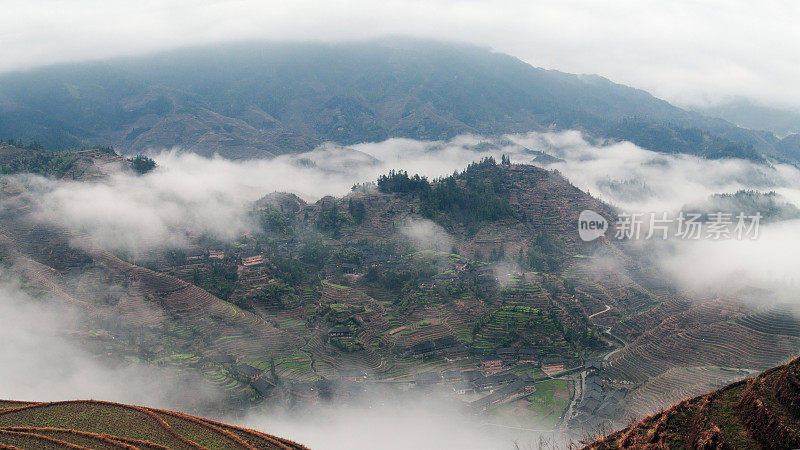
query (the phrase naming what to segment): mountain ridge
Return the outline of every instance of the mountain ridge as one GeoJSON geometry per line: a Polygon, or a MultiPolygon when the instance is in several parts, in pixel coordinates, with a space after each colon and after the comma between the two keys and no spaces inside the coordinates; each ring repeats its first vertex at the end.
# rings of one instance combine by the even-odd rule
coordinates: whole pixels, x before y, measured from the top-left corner
{"type": "Polygon", "coordinates": [[[50,148],[86,145],[112,145],[126,153],[176,146],[205,155],[216,153],[231,158],[272,156],[280,153],[306,151],[328,140],[343,145],[402,137],[427,140],[447,139],[459,134],[499,134],[574,128],[600,138],[630,141],[656,151],[687,153],[714,158],[734,156],[758,160],[764,154],[781,158],[774,135],[739,128],[723,120],[708,118],[672,105],[643,91],[618,84],[597,75],[577,75],[533,67],[514,57],[473,46],[403,38],[332,44],[253,42],[178,49],[149,55],[61,65],[0,74],[0,136],[39,141],[50,148]]]}

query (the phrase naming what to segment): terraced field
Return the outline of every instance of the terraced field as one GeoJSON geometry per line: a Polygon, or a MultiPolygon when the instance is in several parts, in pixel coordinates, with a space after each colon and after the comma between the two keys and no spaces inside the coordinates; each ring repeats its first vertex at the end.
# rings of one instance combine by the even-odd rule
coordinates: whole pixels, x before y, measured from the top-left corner
{"type": "Polygon", "coordinates": [[[89,400],[83,401],[49,402],[42,403],[30,402],[0,401],[0,448],[38,449],[60,449],[64,448],[83,449],[252,449],[305,449],[301,444],[253,430],[245,429],[177,412],[115,403],[89,400]]]}
{"type": "Polygon", "coordinates": [[[649,380],[625,398],[625,412],[622,416],[626,419],[631,418],[638,420],[663,409],[664,405],[676,404],[683,400],[712,391],[749,375],[748,371],[729,369],[717,367],[674,367],[661,374],[649,380]]]}
{"type": "Polygon", "coordinates": [[[664,411],[646,418],[638,423],[595,442],[586,447],[592,449],[642,448],[661,449],[665,448],[744,449],[762,448],[767,449],[800,448],[800,357],[787,364],[771,369],[754,378],[747,379],[727,386],[717,391],[682,402],[664,411]]]}

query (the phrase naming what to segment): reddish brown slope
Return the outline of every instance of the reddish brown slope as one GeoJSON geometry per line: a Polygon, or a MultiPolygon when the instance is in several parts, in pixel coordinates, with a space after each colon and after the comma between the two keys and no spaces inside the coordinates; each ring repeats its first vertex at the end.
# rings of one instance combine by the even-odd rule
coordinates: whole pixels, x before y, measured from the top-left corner
{"type": "Polygon", "coordinates": [[[197,449],[211,448],[218,449],[288,449],[306,449],[300,444],[257,431],[220,423],[182,413],[108,402],[88,400],[84,401],[49,402],[26,402],[0,401],[0,448],[45,448],[112,449],[116,448],[135,449],[161,449],[174,448],[197,449]]]}
{"type": "Polygon", "coordinates": [[[669,448],[742,449],[758,448],[773,449],[800,448],[800,357],[787,364],[771,369],[754,378],[744,380],[709,394],[684,401],[663,412],[648,417],[639,423],[610,435],[589,445],[588,449],[640,448],[664,449],[669,448]]]}

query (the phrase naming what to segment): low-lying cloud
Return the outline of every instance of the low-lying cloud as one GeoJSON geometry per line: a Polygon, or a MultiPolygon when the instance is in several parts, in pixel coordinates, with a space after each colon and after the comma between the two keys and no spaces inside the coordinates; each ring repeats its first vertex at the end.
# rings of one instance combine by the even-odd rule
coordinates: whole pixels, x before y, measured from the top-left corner
{"type": "Polygon", "coordinates": [[[76,399],[98,399],[160,407],[190,409],[214,400],[219,394],[197,375],[157,368],[146,364],[101,359],[82,347],[79,340],[88,338],[79,323],[81,319],[77,311],[70,310],[64,304],[44,298],[34,298],[23,289],[19,283],[4,274],[0,267],[0,398],[30,401],[52,401],[76,399]]]}
{"type": "MultiPolygon", "coordinates": [[[[293,193],[310,202],[327,195],[346,195],[354,184],[371,181],[394,168],[433,178],[448,175],[483,157],[509,155],[514,163],[536,163],[538,151],[561,159],[544,167],[558,170],[578,187],[622,210],[675,213],[686,205],[703,204],[713,194],[752,189],[763,192],[774,191],[790,202],[800,206],[800,169],[785,164],[763,165],[736,159],[709,160],[681,154],[672,155],[645,150],[631,143],[590,142],[578,131],[555,133],[533,133],[492,138],[466,135],[447,141],[419,141],[401,138],[343,148],[329,143],[305,154],[281,156],[270,160],[232,161],[217,157],[207,158],[174,150],[151,153],[160,166],[144,177],[122,172],[95,183],[62,182],[29,176],[14,177],[11,182],[27,187],[35,199],[33,218],[85,232],[106,248],[137,254],[169,247],[182,247],[200,234],[227,240],[254,230],[257,225],[251,218],[252,202],[275,190],[293,193]]],[[[763,238],[753,243],[677,243],[660,261],[681,282],[696,288],[701,280],[715,283],[732,274],[748,273],[748,282],[771,286],[775,279],[795,279],[791,268],[795,222],[762,225],[763,238]],[[703,262],[719,257],[725,263],[711,267],[703,262]],[[712,277],[702,275],[713,269],[712,277]],[[751,267],[757,257],[760,264],[751,267]]],[[[424,239],[425,222],[400,227],[424,239]]],[[[428,237],[436,248],[450,245],[440,232],[428,237]]]]}

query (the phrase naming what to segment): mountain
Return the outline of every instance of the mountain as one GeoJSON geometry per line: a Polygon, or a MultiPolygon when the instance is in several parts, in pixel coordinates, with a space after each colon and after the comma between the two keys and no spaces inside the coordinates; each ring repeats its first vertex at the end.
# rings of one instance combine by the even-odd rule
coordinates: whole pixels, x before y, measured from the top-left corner
{"type": "Polygon", "coordinates": [[[747,379],[727,386],[714,392],[684,401],[664,411],[646,418],[639,423],[612,434],[589,445],[587,449],[646,448],[658,449],[663,448],[743,449],[762,448],[798,448],[800,444],[800,357],[785,365],[768,370],[756,377],[747,379]]]}
{"type": "MultiPolygon", "coordinates": [[[[575,230],[579,213],[589,208],[613,223],[616,210],[574,187],[560,173],[528,165],[484,159],[448,177],[433,180],[393,171],[338,198],[329,196],[312,203],[286,193],[271,193],[254,203],[251,213],[255,229],[227,241],[186,232],[186,244],[135,256],[105,248],[82,228],[72,229],[61,221],[43,222],[37,212],[36,184],[27,184],[15,176],[0,179],[0,268],[39,296],[78,311],[81,319],[63,333],[75,344],[111,361],[163,364],[201,376],[224,393],[219,411],[235,411],[259,403],[290,405],[330,401],[372,401],[375,389],[416,384],[420,375],[503,370],[502,374],[469,380],[480,394],[504,385],[512,395],[526,381],[549,383],[539,392],[567,400],[555,402],[542,397],[511,398],[531,420],[557,421],[565,412],[570,396],[567,380],[550,380],[550,375],[579,373],[588,357],[605,357],[603,396],[625,397],[624,405],[616,402],[604,419],[649,413],[688,395],[696,395],[744,375],[743,369],[762,370],[800,352],[798,325],[791,313],[763,308],[757,311],[734,298],[688,299],[676,294],[670,283],[647,256],[613,238],[582,241],[575,230]],[[485,369],[482,358],[496,358],[505,355],[501,368],[485,369]],[[737,371],[726,368],[736,359],[737,371]]],[[[78,153],[79,157],[101,161],[117,157],[118,170],[128,170],[120,157],[95,150],[78,153]]],[[[70,183],[98,183],[98,176],[71,179],[72,165],[57,172],[70,183]]],[[[474,408],[493,407],[478,401],[474,408]]]]}
{"type": "Polygon", "coordinates": [[[740,157],[758,160],[764,154],[780,158],[774,134],[739,128],[725,121],[680,109],[643,91],[620,85],[596,75],[575,75],[533,67],[513,57],[472,46],[401,38],[334,44],[292,43],[244,43],[175,50],[151,55],[46,67],[0,75],[0,137],[38,142],[50,148],[102,145],[118,147],[123,153],[139,153],[149,148],[178,147],[204,155],[216,153],[230,158],[261,157],[307,150],[326,140],[345,145],[391,138],[445,139],[461,133],[498,134],[554,129],[579,129],[599,138],[627,140],[656,151],[688,153],[712,158],[740,157]]]}
{"type": "Polygon", "coordinates": [[[738,126],[755,130],[766,130],[782,137],[792,134],[800,134],[800,111],[762,106],[745,99],[738,99],[728,102],[713,106],[701,108],[691,108],[694,110],[709,117],[714,117],[726,120],[738,126]]]}
{"type": "Polygon", "coordinates": [[[306,447],[288,440],[263,433],[177,412],[131,405],[91,400],[52,402],[35,402],[0,400],[0,447],[19,449],[53,449],[62,448],[87,449],[91,448],[160,449],[216,448],[237,449],[305,449],[306,447]]]}

